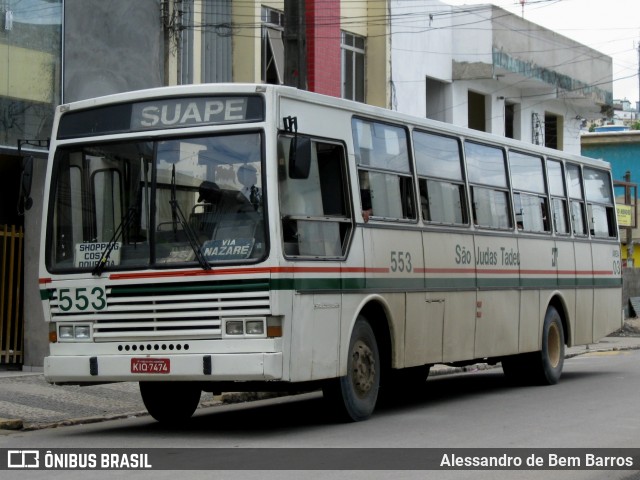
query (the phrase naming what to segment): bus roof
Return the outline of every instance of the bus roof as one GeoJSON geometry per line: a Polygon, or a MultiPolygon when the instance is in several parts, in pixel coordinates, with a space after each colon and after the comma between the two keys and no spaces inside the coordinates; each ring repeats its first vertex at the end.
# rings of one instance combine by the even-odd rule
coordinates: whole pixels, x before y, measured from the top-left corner
{"type": "Polygon", "coordinates": [[[418,117],[371,105],[281,85],[236,83],[211,83],[205,84],[170,86],[131,91],[87,99],[60,105],[56,110],[56,117],[71,111],[89,109],[108,105],[171,97],[231,94],[262,94],[275,97],[279,96],[295,99],[313,104],[344,110],[354,114],[372,117],[387,122],[398,122],[420,128],[426,128],[446,134],[451,134],[474,140],[496,144],[515,149],[521,149],[551,157],[560,157],[601,168],[610,169],[610,164],[606,161],[582,156],[488,133],[435,120],[418,117]]]}

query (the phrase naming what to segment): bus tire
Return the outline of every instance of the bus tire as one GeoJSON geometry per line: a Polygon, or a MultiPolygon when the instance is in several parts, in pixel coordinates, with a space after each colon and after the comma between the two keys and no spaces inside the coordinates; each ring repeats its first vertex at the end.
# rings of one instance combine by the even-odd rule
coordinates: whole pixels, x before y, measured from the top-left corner
{"type": "Polygon", "coordinates": [[[510,356],[502,359],[502,365],[505,375],[514,382],[520,384],[549,385],[556,384],[560,379],[564,363],[565,349],[564,331],[560,315],[554,306],[549,306],[546,313],[542,333],[542,343],[540,351],[510,356]]]}
{"type": "Polygon", "coordinates": [[[199,403],[201,394],[201,390],[198,384],[191,382],[139,382],[140,393],[144,404],[149,414],[157,421],[164,424],[173,425],[178,425],[189,419],[195,411],[199,403]]]}
{"type": "Polygon", "coordinates": [[[371,416],[375,408],[379,392],[381,371],[379,350],[374,332],[366,318],[361,316],[356,320],[349,344],[346,376],[330,380],[323,388],[323,394],[331,409],[340,419],[353,422],[365,420],[371,416]]]}
{"type": "Polygon", "coordinates": [[[560,315],[554,306],[549,306],[546,312],[542,336],[542,349],[540,353],[539,367],[537,368],[536,377],[537,383],[541,384],[550,385],[558,383],[561,376],[564,362],[565,350],[565,344],[564,331],[560,315]]]}

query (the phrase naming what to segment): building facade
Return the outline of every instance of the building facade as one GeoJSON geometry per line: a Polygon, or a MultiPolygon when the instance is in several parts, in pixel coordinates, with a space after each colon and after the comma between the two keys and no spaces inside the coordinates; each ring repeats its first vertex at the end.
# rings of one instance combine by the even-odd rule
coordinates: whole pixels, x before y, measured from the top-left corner
{"type": "MultiPolygon", "coordinates": [[[[37,262],[24,262],[32,253],[25,241],[28,237],[37,235],[39,220],[34,217],[26,217],[18,201],[22,164],[22,154],[32,153],[40,159],[38,163],[43,164],[46,153],[47,140],[50,135],[54,108],[61,101],[62,35],[62,1],[27,0],[20,2],[0,0],[0,240],[0,364],[19,364],[25,362],[24,334],[23,321],[25,317],[23,295],[24,287],[37,278],[37,262]]],[[[37,168],[36,175],[40,175],[43,169],[37,168]]]]}
{"type": "Polygon", "coordinates": [[[580,150],[580,130],[584,119],[599,118],[612,107],[612,59],[588,47],[492,5],[482,5],[455,7],[436,0],[391,0],[391,40],[392,86],[395,93],[393,107],[398,110],[578,154],[580,150]]]}
{"type": "MultiPolygon", "coordinates": [[[[583,134],[581,138],[582,155],[607,161],[611,164],[613,181],[626,181],[631,183],[640,184],[640,130],[627,130],[625,131],[614,131],[583,134]]],[[[626,228],[621,228],[621,238],[624,245],[622,249],[622,257],[628,267],[640,268],[640,228],[635,227],[628,232],[626,228]]],[[[616,188],[616,203],[619,205],[635,203],[634,194],[637,190],[631,190],[631,198],[625,199],[624,188],[616,188]]],[[[630,223],[636,223],[638,219],[636,209],[630,209],[631,216],[630,223]]]]}

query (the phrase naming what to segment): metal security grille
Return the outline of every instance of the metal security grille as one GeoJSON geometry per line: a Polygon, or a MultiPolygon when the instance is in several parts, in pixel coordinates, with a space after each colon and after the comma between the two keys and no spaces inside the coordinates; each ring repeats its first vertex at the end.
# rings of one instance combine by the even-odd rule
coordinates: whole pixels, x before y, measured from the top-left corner
{"type": "Polygon", "coordinates": [[[22,298],[23,244],[24,238],[23,229],[14,225],[0,225],[0,356],[0,364],[23,363],[23,330],[24,324],[23,319],[22,298]]]}

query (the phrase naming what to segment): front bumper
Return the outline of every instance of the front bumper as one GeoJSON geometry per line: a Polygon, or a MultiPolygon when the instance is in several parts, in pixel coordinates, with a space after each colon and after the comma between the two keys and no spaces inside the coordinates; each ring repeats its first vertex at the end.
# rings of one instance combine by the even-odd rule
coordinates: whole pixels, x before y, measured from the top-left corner
{"type": "Polygon", "coordinates": [[[274,353],[186,354],[175,355],[165,354],[111,355],[85,356],[81,355],[65,356],[49,356],[45,358],[44,367],[45,379],[51,383],[92,383],[144,381],[265,381],[282,380],[283,372],[283,356],[281,352],[274,353]],[[168,369],[160,369],[153,373],[132,371],[132,359],[161,359],[168,360],[168,369]]]}

